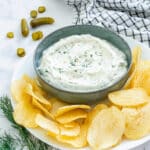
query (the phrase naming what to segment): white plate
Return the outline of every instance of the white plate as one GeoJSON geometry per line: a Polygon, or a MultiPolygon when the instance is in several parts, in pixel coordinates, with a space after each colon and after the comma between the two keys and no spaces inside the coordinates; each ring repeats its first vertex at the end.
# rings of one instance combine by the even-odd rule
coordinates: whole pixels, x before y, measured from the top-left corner
{"type": "MultiPolygon", "coordinates": [[[[27,74],[31,76],[35,76],[35,73],[33,67],[33,53],[32,53],[27,57],[20,63],[16,69],[16,70],[13,75],[12,81],[20,78],[23,74],[27,74]]],[[[38,138],[42,141],[54,147],[58,148],[62,150],[78,150],[72,148],[68,145],[66,145],[59,143],[55,140],[52,138],[45,136],[45,132],[43,130],[37,129],[28,129],[34,136],[38,138]]],[[[120,145],[119,145],[112,149],[114,150],[125,150],[133,148],[138,146],[150,140],[150,135],[138,140],[131,141],[127,140],[122,141],[120,145]]],[[[132,48],[136,45],[140,45],[142,48],[143,49],[142,56],[143,59],[150,59],[150,49],[144,45],[132,39],[124,37],[124,38],[128,43],[131,48],[132,48]]],[[[87,147],[79,150],[89,150],[89,148],[87,147]]],[[[15,105],[14,101],[12,100],[13,107],[15,105]]]]}

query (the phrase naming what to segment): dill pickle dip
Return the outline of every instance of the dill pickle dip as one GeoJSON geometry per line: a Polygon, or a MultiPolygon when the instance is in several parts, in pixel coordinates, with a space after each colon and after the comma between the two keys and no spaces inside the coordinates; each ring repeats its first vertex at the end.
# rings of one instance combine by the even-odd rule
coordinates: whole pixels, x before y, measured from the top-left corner
{"type": "Polygon", "coordinates": [[[88,34],[83,34],[81,35],[75,35],[64,38],[60,40],[54,44],[44,51],[40,60],[39,71],[42,77],[49,83],[57,88],[64,90],[75,92],[90,92],[102,89],[111,85],[127,72],[127,62],[125,54],[108,42],[99,38],[93,36],[88,34]]]}

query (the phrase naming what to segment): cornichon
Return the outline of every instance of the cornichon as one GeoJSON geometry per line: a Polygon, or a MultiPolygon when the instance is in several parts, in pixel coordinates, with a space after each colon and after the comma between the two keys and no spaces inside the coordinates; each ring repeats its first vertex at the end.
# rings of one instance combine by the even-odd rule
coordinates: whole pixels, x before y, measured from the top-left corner
{"type": "Polygon", "coordinates": [[[6,38],[14,38],[14,33],[12,32],[8,32],[6,36],[8,37],[6,38]]]}
{"type": "Polygon", "coordinates": [[[21,22],[21,32],[24,37],[27,37],[29,33],[29,29],[26,19],[22,19],[21,22]]]}
{"type": "Polygon", "coordinates": [[[41,31],[36,31],[38,32],[33,32],[32,34],[32,38],[35,42],[36,41],[42,38],[43,36],[43,32],[41,31]]]}
{"type": "Polygon", "coordinates": [[[49,17],[40,17],[42,18],[37,18],[32,20],[30,23],[30,25],[34,28],[41,25],[49,24],[53,24],[55,21],[53,18],[49,17]]]}
{"type": "Polygon", "coordinates": [[[26,53],[24,48],[17,48],[17,55],[20,57],[24,57],[26,53]]]}
{"type": "Polygon", "coordinates": [[[46,7],[44,6],[39,6],[38,8],[38,12],[41,13],[45,12],[46,11],[46,7]]]}
{"type": "Polygon", "coordinates": [[[37,11],[36,10],[32,10],[30,13],[31,18],[36,18],[37,16],[37,11]]]}

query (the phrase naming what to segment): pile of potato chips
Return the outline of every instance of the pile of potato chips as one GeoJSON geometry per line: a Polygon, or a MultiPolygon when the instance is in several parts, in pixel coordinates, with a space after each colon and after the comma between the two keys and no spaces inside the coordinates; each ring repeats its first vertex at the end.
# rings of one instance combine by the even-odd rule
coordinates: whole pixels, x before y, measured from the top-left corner
{"type": "Polygon", "coordinates": [[[108,94],[109,105],[103,102],[91,107],[91,106],[82,104],[80,105],[73,105],[65,103],[53,97],[51,97],[39,86],[37,80],[33,79],[26,75],[25,75],[19,80],[13,82],[11,88],[13,98],[16,102],[16,104],[13,115],[16,122],[21,125],[28,128],[41,128],[47,132],[47,136],[50,136],[54,138],[58,141],[62,143],[68,144],[75,148],[81,148],[89,145],[91,149],[96,150],[108,149],[120,143],[123,138],[132,139],[132,140],[142,138],[150,133],[150,61],[141,60],[141,51],[140,47],[136,47],[133,51],[133,60],[130,73],[130,76],[123,89],[118,91],[113,92],[108,94]]]}

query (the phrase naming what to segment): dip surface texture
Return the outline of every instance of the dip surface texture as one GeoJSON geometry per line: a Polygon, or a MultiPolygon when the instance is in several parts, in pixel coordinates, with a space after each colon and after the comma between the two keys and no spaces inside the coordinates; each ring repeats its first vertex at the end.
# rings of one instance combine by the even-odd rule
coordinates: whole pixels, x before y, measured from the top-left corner
{"type": "Polygon", "coordinates": [[[87,34],[81,35],[75,35],[62,39],[54,44],[44,51],[40,61],[39,71],[43,78],[52,85],[60,89],[75,92],[90,92],[102,89],[111,85],[127,72],[127,62],[125,54],[108,42],[104,40],[98,38],[87,34]]]}

